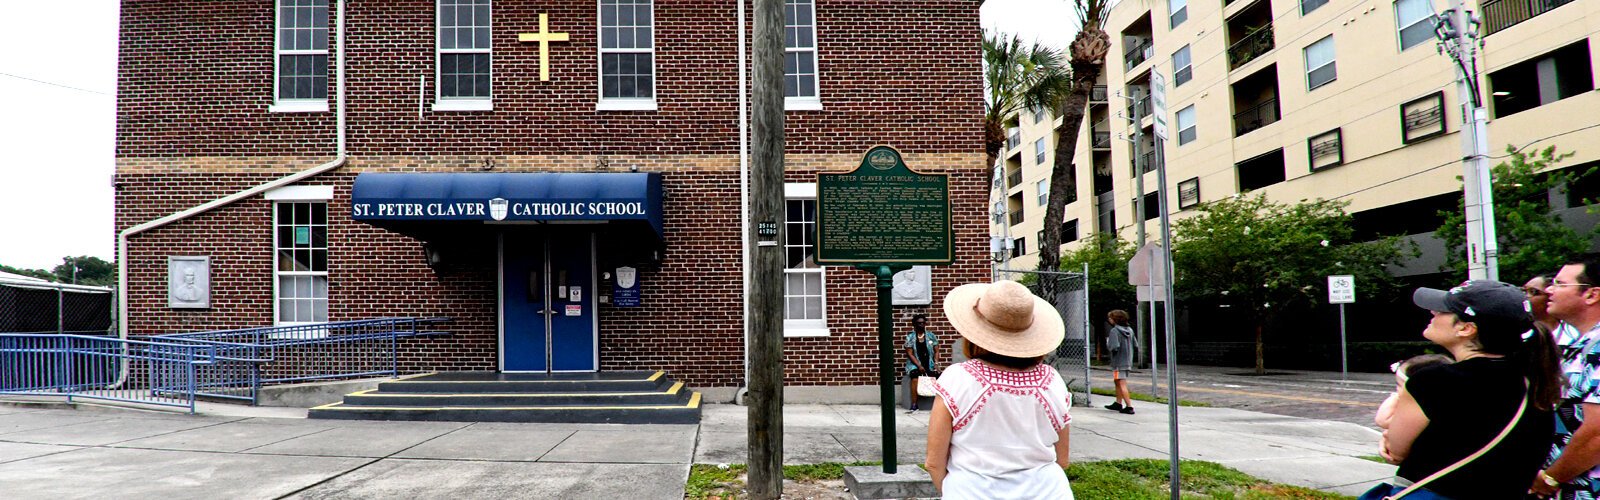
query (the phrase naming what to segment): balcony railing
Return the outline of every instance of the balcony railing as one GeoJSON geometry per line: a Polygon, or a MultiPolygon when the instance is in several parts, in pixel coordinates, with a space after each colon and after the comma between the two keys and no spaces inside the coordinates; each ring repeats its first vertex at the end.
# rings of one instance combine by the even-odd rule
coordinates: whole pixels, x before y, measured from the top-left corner
{"type": "Polygon", "coordinates": [[[1255,29],[1245,37],[1232,45],[1228,51],[1230,63],[1230,70],[1238,68],[1259,56],[1275,48],[1272,25],[1270,23],[1262,27],[1255,29]]]}
{"type": "Polygon", "coordinates": [[[1141,165],[1144,173],[1155,171],[1159,164],[1157,161],[1153,151],[1149,152],[1146,152],[1141,155],[1141,165]]]}
{"type": "Polygon", "coordinates": [[[1140,95],[1136,94],[1129,97],[1130,102],[1127,108],[1127,115],[1131,120],[1135,117],[1142,118],[1148,116],[1152,113],[1152,104],[1149,94],[1140,95]]]}
{"type": "Polygon", "coordinates": [[[1009,220],[1010,224],[1014,226],[1022,223],[1024,219],[1023,218],[1023,212],[1021,209],[1017,209],[1010,212],[1009,216],[1009,220]]]}
{"type": "Polygon", "coordinates": [[[1279,110],[1275,99],[1268,99],[1234,115],[1236,132],[1235,136],[1241,136],[1255,130],[1274,123],[1280,119],[1279,110]]]}
{"type": "Polygon", "coordinates": [[[1009,133],[1007,141],[1007,150],[1014,149],[1021,145],[1020,131],[1017,129],[1012,129],[1009,133]]]}
{"type": "Polygon", "coordinates": [[[1136,39],[1138,41],[1124,53],[1126,64],[1125,70],[1131,70],[1149,58],[1153,53],[1153,44],[1151,39],[1136,39]]]}
{"type": "Polygon", "coordinates": [[[1091,88],[1089,99],[1091,103],[1105,103],[1108,99],[1108,88],[1104,85],[1096,85],[1091,88]]]}
{"type": "Polygon", "coordinates": [[[1483,13],[1484,28],[1486,35],[1494,33],[1569,3],[1574,0],[1485,0],[1480,7],[1483,13]]]}
{"type": "Polygon", "coordinates": [[[1092,149],[1109,149],[1111,144],[1110,133],[1108,132],[1093,132],[1091,144],[1092,149]]]}
{"type": "Polygon", "coordinates": [[[1014,170],[1007,173],[1007,189],[1021,185],[1022,179],[1022,172],[1020,169],[1014,170]]]}

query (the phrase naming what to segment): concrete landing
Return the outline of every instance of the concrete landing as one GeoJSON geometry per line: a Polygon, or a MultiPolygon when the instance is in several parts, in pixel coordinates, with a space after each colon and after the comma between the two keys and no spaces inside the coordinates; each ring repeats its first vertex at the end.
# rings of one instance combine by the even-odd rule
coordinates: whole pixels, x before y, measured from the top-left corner
{"type": "Polygon", "coordinates": [[[927,472],[914,464],[900,465],[895,474],[885,473],[881,466],[860,466],[846,467],[844,479],[847,488],[858,499],[864,500],[918,498],[929,498],[938,497],[939,493],[927,472]]]}

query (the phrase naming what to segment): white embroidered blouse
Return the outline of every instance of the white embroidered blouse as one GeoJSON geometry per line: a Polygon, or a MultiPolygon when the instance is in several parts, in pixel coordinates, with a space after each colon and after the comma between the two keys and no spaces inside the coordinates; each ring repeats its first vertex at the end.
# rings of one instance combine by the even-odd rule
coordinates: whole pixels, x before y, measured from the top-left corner
{"type": "Polygon", "coordinates": [[[1059,431],[1070,423],[1070,395],[1054,367],[1042,364],[1030,370],[1020,372],[997,369],[976,359],[949,367],[938,379],[935,388],[953,419],[948,475],[944,485],[944,498],[1072,498],[1065,474],[1056,464],[1055,446],[1059,431]]]}

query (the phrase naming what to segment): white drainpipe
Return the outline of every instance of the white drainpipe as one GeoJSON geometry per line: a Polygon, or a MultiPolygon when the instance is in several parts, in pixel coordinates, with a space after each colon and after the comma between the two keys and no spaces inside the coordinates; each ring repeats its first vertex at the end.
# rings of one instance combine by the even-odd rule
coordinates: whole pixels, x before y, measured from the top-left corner
{"type": "Polygon", "coordinates": [[[735,392],[735,401],[747,386],[750,376],[750,363],[751,329],[750,325],[751,259],[749,244],[750,210],[749,175],[750,169],[748,143],[749,116],[747,112],[748,84],[746,77],[747,68],[746,41],[745,0],[739,0],[737,9],[739,82],[738,98],[740,155],[740,192],[742,276],[744,321],[742,321],[744,334],[744,378],[740,387],[735,392]]]}
{"type": "MultiPolygon", "coordinates": [[[[189,209],[131,227],[118,234],[118,334],[121,339],[128,339],[128,238],[133,235],[164,226],[262,193],[266,191],[297,182],[342,167],[347,161],[346,140],[345,36],[345,5],[348,0],[336,0],[338,4],[335,29],[336,45],[336,118],[337,156],[333,160],[310,169],[268,182],[189,209]]],[[[128,377],[128,364],[123,362],[120,376],[116,385],[120,386],[128,377]]]]}

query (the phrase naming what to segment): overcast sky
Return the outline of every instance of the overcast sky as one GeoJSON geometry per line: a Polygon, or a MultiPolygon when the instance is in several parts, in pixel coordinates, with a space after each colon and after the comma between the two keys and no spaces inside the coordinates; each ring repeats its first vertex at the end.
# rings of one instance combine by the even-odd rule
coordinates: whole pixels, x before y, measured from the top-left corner
{"type": "MultiPolygon", "coordinates": [[[[0,17],[0,91],[0,264],[24,268],[54,268],[65,256],[90,255],[110,261],[115,259],[111,178],[114,171],[115,90],[118,17],[116,0],[60,0],[53,2],[7,2],[6,14],[0,17]],[[60,17],[63,5],[70,6],[72,24],[39,22],[60,17]]],[[[1067,0],[987,0],[982,10],[984,27],[1062,48],[1072,40],[1074,15],[1067,0]]]]}

